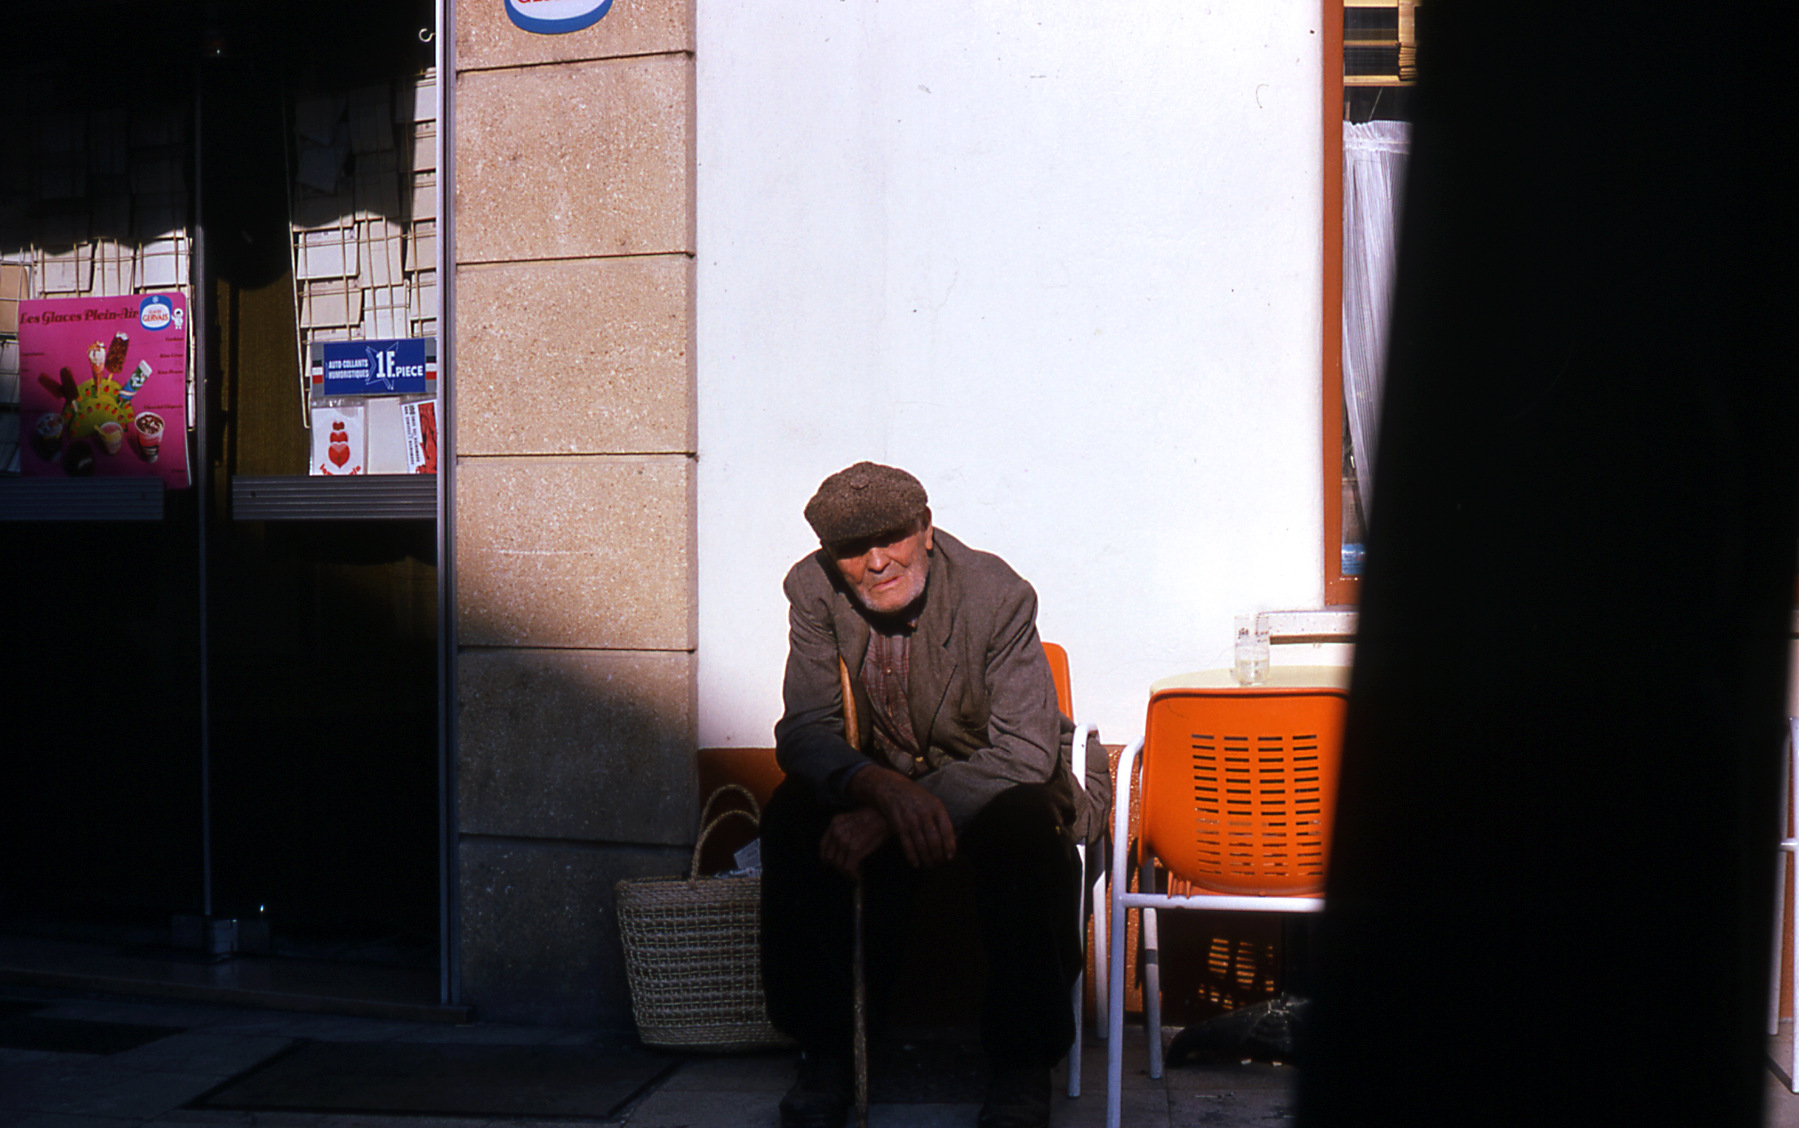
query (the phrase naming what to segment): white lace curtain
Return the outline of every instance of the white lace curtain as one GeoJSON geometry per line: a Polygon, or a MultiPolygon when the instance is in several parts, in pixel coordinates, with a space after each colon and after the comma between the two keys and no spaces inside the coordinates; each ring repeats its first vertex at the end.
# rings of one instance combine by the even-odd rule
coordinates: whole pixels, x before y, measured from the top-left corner
{"type": "Polygon", "coordinates": [[[1364,518],[1370,513],[1374,460],[1396,257],[1397,232],[1410,132],[1410,123],[1394,121],[1343,124],[1343,206],[1342,365],[1346,411],[1357,472],[1358,491],[1364,518]]]}

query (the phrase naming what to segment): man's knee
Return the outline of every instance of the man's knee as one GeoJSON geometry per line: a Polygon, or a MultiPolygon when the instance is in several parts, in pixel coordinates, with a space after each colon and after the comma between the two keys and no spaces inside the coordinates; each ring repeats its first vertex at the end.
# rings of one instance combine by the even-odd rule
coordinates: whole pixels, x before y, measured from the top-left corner
{"type": "Polygon", "coordinates": [[[778,785],[761,813],[760,832],[765,853],[772,847],[777,851],[787,848],[814,854],[833,813],[821,804],[813,787],[805,781],[789,775],[778,785]]]}
{"type": "Polygon", "coordinates": [[[983,857],[1023,862],[1041,859],[1067,861],[1073,858],[1073,841],[1061,795],[1048,784],[1021,784],[1009,788],[995,796],[973,817],[964,829],[962,843],[978,864],[983,857]]]}

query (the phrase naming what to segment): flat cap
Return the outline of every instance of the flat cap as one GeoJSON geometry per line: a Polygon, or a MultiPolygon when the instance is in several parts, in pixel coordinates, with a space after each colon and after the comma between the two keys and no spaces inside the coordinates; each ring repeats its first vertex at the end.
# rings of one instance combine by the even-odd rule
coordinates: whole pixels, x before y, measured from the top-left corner
{"type": "Polygon", "coordinates": [[[928,497],[921,483],[913,475],[895,467],[862,461],[827,477],[807,504],[803,513],[823,545],[846,541],[904,528],[925,515],[928,497]]]}

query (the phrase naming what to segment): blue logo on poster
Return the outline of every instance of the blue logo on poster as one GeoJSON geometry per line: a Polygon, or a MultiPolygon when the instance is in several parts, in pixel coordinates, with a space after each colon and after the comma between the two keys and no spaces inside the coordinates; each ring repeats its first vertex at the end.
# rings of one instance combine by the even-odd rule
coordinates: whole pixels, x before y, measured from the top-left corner
{"type": "Polygon", "coordinates": [[[147,296],[140,305],[139,320],[142,327],[147,330],[154,331],[166,329],[172,324],[178,324],[178,319],[172,302],[168,296],[156,294],[147,296]]]}
{"type": "Polygon", "coordinates": [[[593,25],[606,15],[614,0],[502,0],[506,11],[512,22],[521,29],[540,34],[561,34],[582,30],[593,25]]]}
{"type": "Polygon", "coordinates": [[[365,395],[410,394],[427,392],[425,339],[400,339],[324,343],[323,395],[365,395]]]}

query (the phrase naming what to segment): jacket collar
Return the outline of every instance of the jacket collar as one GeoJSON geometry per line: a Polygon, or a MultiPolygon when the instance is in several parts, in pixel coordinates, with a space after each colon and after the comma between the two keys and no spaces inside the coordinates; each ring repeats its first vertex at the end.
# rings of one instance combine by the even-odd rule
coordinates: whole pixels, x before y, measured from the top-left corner
{"type": "MultiPolygon", "coordinates": [[[[957,666],[953,645],[963,593],[957,560],[966,549],[958,540],[936,528],[924,603],[913,632],[907,695],[915,733],[922,749],[929,746],[929,737],[957,666]]],[[[821,550],[816,557],[839,597],[834,602],[834,623],[840,650],[854,685],[861,685],[861,672],[872,628],[868,617],[842,580],[829,556],[821,550]]]]}

